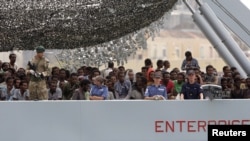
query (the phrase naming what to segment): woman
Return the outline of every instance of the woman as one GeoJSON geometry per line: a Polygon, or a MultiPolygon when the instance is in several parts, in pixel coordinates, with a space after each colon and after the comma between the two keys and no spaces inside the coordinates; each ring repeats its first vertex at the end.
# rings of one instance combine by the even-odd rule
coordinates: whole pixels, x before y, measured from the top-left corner
{"type": "Polygon", "coordinates": [[[94,77],[94,84],[91,89],[90,91],[90,95],[89,99],[92,100],[106,100],[108,97],[108,90],[107,86],[103,85],[104,82],[104,78],[101,76],[98,76],[94,77]]]}

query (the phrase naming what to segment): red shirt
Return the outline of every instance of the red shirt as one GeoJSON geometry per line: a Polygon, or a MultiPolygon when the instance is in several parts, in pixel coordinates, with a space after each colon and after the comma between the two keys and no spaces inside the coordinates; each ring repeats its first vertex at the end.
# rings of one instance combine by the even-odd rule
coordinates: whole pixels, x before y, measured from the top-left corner
{"type": "Polygon", "coordinates": [[[169,80],[167,84],[163,84],[162,82],[162,84],[166,86],[167,90],[167,92],[168,94],[172,92],[170,91],[174,88],[174,84],[173,81],[169,80]]]}

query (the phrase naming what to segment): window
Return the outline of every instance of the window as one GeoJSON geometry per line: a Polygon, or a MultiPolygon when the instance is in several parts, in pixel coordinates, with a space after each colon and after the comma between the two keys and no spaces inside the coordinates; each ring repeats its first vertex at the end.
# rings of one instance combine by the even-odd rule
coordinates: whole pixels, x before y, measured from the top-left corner
{"type": "Polygon", "coordinates": [[[203,46],[201,47],[200,48],[200,58],[203,58],[201,59],[205,58],[205,51],[203,46]]]}
{"type": "Polygon", "coordinates": [[[175,50],[175,54],[177,58],[180,58],[180,52],[179,48],[176,48],[175,50]]]}
{"type": "Polygon", "coordinates": [[[209,49],[209,57],[212,58],[214,57],[213,52],[213,47],[210,46],[209,49]]]}
{"type": "Polygon", "coordinates": [[[167,57],[167,54],[166,49],[163,49],[162,51],[162,55],[163,57],[167,57]]]}
{"type": "Polygon", "coordinates": [[[156,59],[157,57],[157,49],[155,47],[154,52],[153,58],[156,59]]]}
{"type": "Polygon", "coordinates": [[[142,54],[139,54],[138,56],[138,60],[142,60],[143,56],[142,58],[142,54]]]}

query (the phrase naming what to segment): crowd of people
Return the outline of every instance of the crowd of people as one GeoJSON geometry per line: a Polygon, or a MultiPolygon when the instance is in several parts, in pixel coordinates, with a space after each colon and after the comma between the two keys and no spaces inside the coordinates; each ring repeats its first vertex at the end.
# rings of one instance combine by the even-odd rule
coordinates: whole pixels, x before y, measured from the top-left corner
{"type": "Polygon", "coordinates": [[[9,56],[9,62],[0,62],[0,99],[5,101],[24,100],[130,100],[134,99],[157,100],[175,100],[198,99],[206,99],[208,96],[204,92],[202,86],[209,84],[220,87],[221,89],[218,97],[218,93],[216,98],[223,99],[241,99],[250,98],[250,78],[242,78],[236,67],[230,66],[222,66],[223,74],[219,75],[216,70],[212,65],[208,65],[205,69],[205,72],[201,71],[198,61],[193,57],[191,52],[187,51],[185,54],[185,58],[179,68],[170,69],[170,62],[167,60],[158,60],[155,67],[150,58],[145,59],[140,72],[136,72],[132,69],[123,67],[125,66],[114,67],[114,62],[108,62],[108,67],[102,70],[95,67],[85,66],[78,68],[76,72],[71,72],[67,69],[54,66],[50,68],[49,64],[49,60],[44,57],[45,48],[39,45],[36,49],[36,54],[29,62],[25,68],[17,66],[15,62],[17,58],[16,54],[12,53],[9,56]]]}

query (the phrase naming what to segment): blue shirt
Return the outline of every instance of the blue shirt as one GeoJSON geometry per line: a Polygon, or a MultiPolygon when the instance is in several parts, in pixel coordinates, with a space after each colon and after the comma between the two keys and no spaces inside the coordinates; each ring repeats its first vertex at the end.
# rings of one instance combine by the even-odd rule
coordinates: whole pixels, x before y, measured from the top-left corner
{"type": "Polygon", "coordinates": [[[90,96],[99,96],[105,98],[103,99],[107,99],[108,95],[108,90],[107,86],[101,85],[103,86],[92,85],[90,92],[90,96]]]}
{"type": "Polygon", "coordinates": [[[154,86],[156,85],[151,85],[149,86],[148,86],[145,92],[145,95],[143,96],[148,97],[152,97],[156,95],[160,95],[167,99],[167,94],[166,87],[164,85],[154,86]]]}
{"type": "Polygon", "coordinates": [[[192,84],[188,83],[184,83],[186,84],[183,84],[181,92],[184,96],[184,99],[200,99],[200,95],[202,92],[201,85],[197,83],[192,84]]]}

